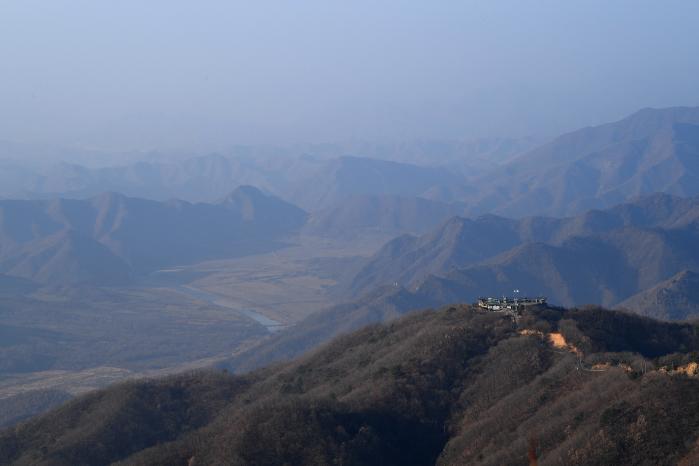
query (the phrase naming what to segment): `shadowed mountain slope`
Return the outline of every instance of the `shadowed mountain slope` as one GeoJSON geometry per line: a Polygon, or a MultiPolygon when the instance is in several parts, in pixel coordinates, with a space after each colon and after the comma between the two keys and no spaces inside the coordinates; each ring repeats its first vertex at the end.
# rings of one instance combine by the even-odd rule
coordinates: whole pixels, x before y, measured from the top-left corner
{"type": "Polygon", "coordinates": [[[356,293],[366,292],[376,286],[396,283],[404,285],[432,274],[440,274],[459,266],[480,261],[513,247],[521,242],[515,230],[513,221],[493,216],[486,216],[475,220],[454,217],[432,231],[420,237],[405,235],[390,241],[368,260],[367,264],[359,271],[352,281],[351,290],[356,293]]]}
{"type": "Polygon", "coordinates": [[[122,285],[129,282],[131,275],[131,269],[126,261],[112,252],[107,246],[80,232],[67,229],[45,237],[23,244],[14,251],[5,256],[0,263],[4,272],[15,276],[30,278],[40,283],[61,285],[73,283],[88,283],[122,285]]]}
{"type": "Polygon", "coordinates": [[[240,187],[217,204],[193,204],[182,201],[161,202],[132,198],[113,193],[107,193],[88,200],[14,201],[0,201],[0,272],[36,280],[45,283],[76,283],[89,282],[105,284],[125,283],[131,275],[197,260],[244,254],[271,247],[274,240],[299,228],[305,223],[306,215],[301,209],[250,187],[240,187]]]}
{"type": "Polygon", "coordinates": [[[428,279],[430,275],[449,279],[453,284],[443,283],[436,288],[441,293],[449,289],[459,290],[450,300],[474,300],[478,295],[510,293],[515,288],[531,293],[544,293],[557,303],[567,305],[590,303],[615,304],[687,268],[693,269],[699,260],[696,244],[699,240],[698,199],[683,199],[664,194],[658,194],[602,211],[590,211],[579,216],[561,219],[537,217],[516,220],[487,215],[476,219],[453,218],[431,232],[420,237],[404,236],[392,240],[376,253],[354,277],[348,287],[353,293],[363,293],[375,286],[390,284],[419,288],[423,294],[440,279],[428,279]]]}
{"type": "Polygon", "coordinates": [[[548,296],[551,303],[566,305],[601,303],[605,305],[618,305],[625,299],[652,286],[683,269],[696,267],[699,262],[699,253],[694,246],[699,239],[696,231],[651,231],[626,229],[605,235],[572,238],[560,245],[549,245],[541,243],[527,243],[483,263],[455,270],[440,276],[432,276],[416,283],[411,287],[423,295],[447,296],[447,301],[461,300],[474,301],[478,296],[510,294],[516,288],[524,293],[548,296]]]}
{"type": "Polygon", "coordinates": [[[689,270],[685,270],[668,279],[621,302],[618,307],[630,309],[637,313],[656,318],[679,320],[690,318],[696,318],[699,313],[699,274],[689,270]]]}
{"type": "Polygon", "coordinates": [[[602,309],[573,310],[539,309],[527,311],[515,328],[507,316],[477,312],[468,306],[452,306],[441,311],[417,313],[385,325],[371,326],[340,338],[295,361],[238,376],[216,373],[194,373],[166,379],[127,383],[86,395],[42,416],[0,433],[0,455],[9,465],[76,465],[120,463],[125,465],[300,464],[474,464],[497,465],[526,463],[528,452],[543,464],[562,465],[616,464],[693,464],[699,457],[699,383],[694,370],[699,341],[697,327],[687,324],[671,324],[602,309]]]}
{"type": "Polygon", "coordinates": [[[306,219],[306,213],[301,209],[277,197],[266,194],[252,186],[240,186],[235,190],[216,204],[233,214],[235,218],[240,219],[241,223],[257,230],[255,234],[278,234],[274,232],[286,232],[298,229],[306,219]]]}
{"type": "Polygon", "coordinates": [[[606,210],[593,210],[575,217],[564,218],[532,217],[517,220],[488,215],[472,219],[454,217],[432,231],[419,237],[405,235],[390,241],[372,257],[353,279],[351,290],[356,293],[366,292],[374,286],[397,283],[403,285],[414,283],[431,275],[445,275],[451,271],[484,262],[492,262],[496,257],[525,244],[538,242],[554,246],[562,246],[573,238],[597,237],[599,241],[610,241],[619,246],[624,246],[622,236],[626,230],[631,239],[641,237],[641,229],[647,233],[643,236],[656,245],[662,238],[671,239],[678,244],[689,241],[696,231],[699,224],[699,200],[679,198],[665,194],[655,194],[627,204],[623,204],[606,210]]]}
{"type": "Polygon", "coordinates": [[[536,243],[527,243],[484,263],[453,271],[441,277],[432,277],[413,285],[422,294],[432,295],[434,288],[443,296],[445,289],[452,290],[449,300],[459,299],[473,301],[479,296],[510,294],[513,289],[520,289],[523,293],[548,296],[551,302],[564,305],[599,303],[606,305],[617,305],[629,296],[651,287],[680,270],[699,265],[699,253],[694,246],[699,237],[695,232],[689,236],[684,232],[663,232],[626,229],[612,234],[586,237],[575,237],[558,246],[536,243]]]}

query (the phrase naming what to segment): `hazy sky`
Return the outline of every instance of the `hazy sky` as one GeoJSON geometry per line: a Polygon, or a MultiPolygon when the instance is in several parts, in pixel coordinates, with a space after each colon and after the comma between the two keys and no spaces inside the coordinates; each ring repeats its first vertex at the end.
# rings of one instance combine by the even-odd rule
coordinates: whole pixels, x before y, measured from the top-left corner
{"type": "Polygon", "coordinates": [[[639,108],[699,104],[699,1],[610,1],[420,1],[360,0],[342,1],[84,0],[0,0],[0,140],[89,145],[114,149],[185,148],[208,150],[231,144],[313,142],[340,140],[463,139],[481,136],[547,135],[585,125],[616,119],[639,108]]]}

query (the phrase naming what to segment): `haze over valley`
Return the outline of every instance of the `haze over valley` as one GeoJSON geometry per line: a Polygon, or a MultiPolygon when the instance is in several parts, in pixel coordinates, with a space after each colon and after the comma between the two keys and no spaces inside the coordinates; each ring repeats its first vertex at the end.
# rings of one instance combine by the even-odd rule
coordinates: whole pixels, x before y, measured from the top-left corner
{"type": "Polygon", "coordinates": [[[699,101],[694,77],[698,70],[694,5],[630,2],[571,5],[518,2],[425,4],[420,2],[332,5],[315,1],[259,6],[213,1],[197,7],[180,2],[128,2],[117,5],[61,2],[34,8],[12,1],[0,11],[0,242],[0,465],[424,464],[696,464],[699,459],[699,101]]]}

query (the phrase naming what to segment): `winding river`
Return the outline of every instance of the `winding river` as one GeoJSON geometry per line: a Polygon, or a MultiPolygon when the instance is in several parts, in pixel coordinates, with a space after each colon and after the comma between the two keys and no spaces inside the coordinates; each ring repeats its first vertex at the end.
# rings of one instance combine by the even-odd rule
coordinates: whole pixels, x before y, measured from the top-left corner
{"type": "Polygon", "coordinates": [[[226,297],[197,288],[190,285],[179,285],[173,290],[187,295],[193,298],[211,303],[219,306],[228,308],[241,313],[262,325],[270,332],[276,332],[286,328],[286,324],[272,319],[262,314],[250,309],[240,309],[229,304],[226,297]]]}

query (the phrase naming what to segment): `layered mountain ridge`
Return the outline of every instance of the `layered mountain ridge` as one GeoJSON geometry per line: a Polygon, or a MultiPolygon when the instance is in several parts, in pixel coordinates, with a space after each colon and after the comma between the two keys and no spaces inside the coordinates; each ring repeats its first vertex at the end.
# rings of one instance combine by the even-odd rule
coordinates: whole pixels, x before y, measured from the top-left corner
{"type": "Polygon", "coordinates": [[[461,294],[452,296],[452,300],[473,300],[480,294],[506,294],[517,288],[532,294],[546,294],[555,302],[565,305],[596,303],[612,305],[685,269],[696,270],[699,265],[699,257],[694,246],[699,239],[699,200],[680,198],[664,194],[657,194],[602,211],[590,211],[575,217],[509,219],[490,215],[472,219],[455,217],[422,237],[403,236],[389,242],[370,259],[351,281],[348,286],[352,293],[363,293],[377,285],[401,285],[427,292],[430,286],[436,287],[439,280],[448,280],[455,283],[438,285],[442,289],[459,289],[461,294]]]}
{"type": "Polygon", "coordinates": [[[616,122],[581,129],[561,136],[524,154],[490,173],[480,183],[484,188],[471,205],[474,212],[491,212],[518,217],[536,215],[569,215],[595,208],[602,208],[621,203],[634,197],[655,192],[663,192],[685,197],[699,195],[699,107],[675,107],[662,109],[644,109],[616,122]]]}
{"type": "Polygon", "coordinates": [[[88,200],[14,201],[0,201],[0,272],[45,283],[76,283],[121,284],[128,282],[131,275],[198,260],[244,254],[271,247],[275,240],[301,227],[306,222],[306,213],[297,207],[249,187],[241,187],[216,204],[193,204],[183,201],[160,202],[127,197],[116,193],[106,193],[88,200]]]}
{"type": "Polygon", "coordinates": [[[225,195],[231,186],[252,184],[313,212],[323,210],[354,196],[386,196],[419,197],[446,203],[466,203],[469,217],[491,212],[513,218],[535,215],[568,216],[625,202],[638,196],[661,192],[687,197],[699,194],[699,107],[672,107],[658,109],[646,108],[618,121],[580,129],[534,147],[531,141],[432,142],[392,145],[353,144],[281,149],[242,147],[227,155],[207,155],[170,163],[140,162],[122,166],[91,168],[64,162],[39,175],[11,160],[4,161],[8,175],[6,191],[0,190],[5,197],[49,198],[54,197],[88,198],[108,189],[132,196],[160,200],[173,198],[210,202],[225,195]]]}

